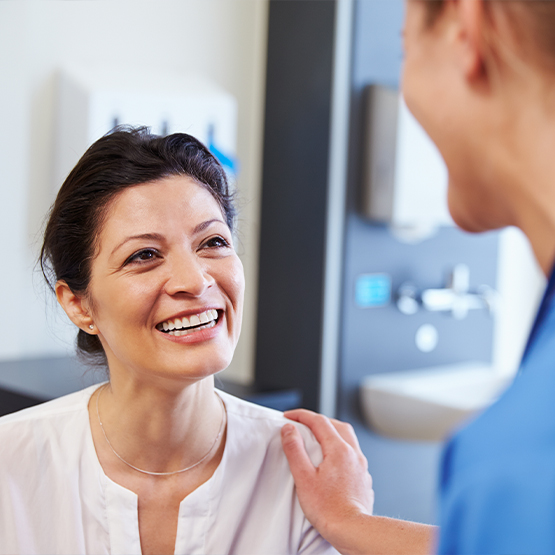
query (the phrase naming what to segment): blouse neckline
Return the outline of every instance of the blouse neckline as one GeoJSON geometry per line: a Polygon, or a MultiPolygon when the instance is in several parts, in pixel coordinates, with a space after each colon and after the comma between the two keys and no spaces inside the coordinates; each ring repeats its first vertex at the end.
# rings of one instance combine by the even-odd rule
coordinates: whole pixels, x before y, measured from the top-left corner
{"type": "MultiPolygon", "coordinates": [[[[101,486],[112,553],[132,553],[141,554],[138,514],[138,494],[111,479],[105,472],[99,460],[94,444],[89,418],[88,406],[93,393],[108,382],[103,382],[90,388],[90,394],[84,397],[86,425],[86,447],[89,452],[86,456],[91,460],[101,486]]],[[[175,553],[184,552],[183,549],[202,552],[205,542],[206,532],[215,518],[212,509],[217,501],[216,497],[222,489],[219,485],[223,482],[223,476],[228,459],[230,431],[233,427],[225,400],[216,389],[216,394],[220,396],[226,411],[226,436],[223,454],[220,462],[210,478],[181,500],[179,507],[175,553]]]]}

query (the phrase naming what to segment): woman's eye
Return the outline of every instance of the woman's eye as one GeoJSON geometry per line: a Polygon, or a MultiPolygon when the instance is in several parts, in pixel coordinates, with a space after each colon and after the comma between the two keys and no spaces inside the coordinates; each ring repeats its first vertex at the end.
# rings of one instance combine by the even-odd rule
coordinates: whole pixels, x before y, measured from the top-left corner
{"type": "Polygon", "coordinates": [[[126,260],[125,264],[136,262],[141,263],[148,262],[155,259],[159,256],[157,251],[153,249],[144,249],[135,253],[126,260]]]}
{"type": "Polygon", "coordinates": [[[203,247],[213,248],[217,248],[228,247],[230,246],[228,242],[223,237],[219,236],[215,236],[207,240],[203,245],[203,247]]]}

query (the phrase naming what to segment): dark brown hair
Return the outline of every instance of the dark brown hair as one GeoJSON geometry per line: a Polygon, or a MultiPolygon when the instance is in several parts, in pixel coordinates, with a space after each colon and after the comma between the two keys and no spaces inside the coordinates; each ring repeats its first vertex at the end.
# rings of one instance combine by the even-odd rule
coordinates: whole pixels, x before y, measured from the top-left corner
{"type": "MultiPolygon", "coordinates": [[[[65,180],[50,211],[39,260],[44,278],[53,291],[58,280],[65,281],[73,293],[82,295],[86,294],[91,275],[91,263],[96,253],[97,241],[110,202],[126,188],[176,175],[188,176],[207,189],[218,203],[229,228],[233,231],[235,215],[233,196],[224,170],[218,161],[202,143],[190,135],[178,133],[163,137],[151,134],[148,128],[119,127],[95,142],[85,153],[65,180]]],[[[106,357],[98,337],[79,330],[77,338],[77,352],[90,363],[106,365],[106,357]]]]}

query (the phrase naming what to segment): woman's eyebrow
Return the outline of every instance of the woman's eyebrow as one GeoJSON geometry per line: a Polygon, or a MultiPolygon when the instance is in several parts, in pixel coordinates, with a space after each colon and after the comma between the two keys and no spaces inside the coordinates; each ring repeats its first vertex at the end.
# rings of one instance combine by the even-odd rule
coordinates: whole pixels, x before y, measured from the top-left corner
{"type": "Polygon", "coordinates": [[[110,256],[111,256],[119,249],[125,244],[130,241],[138,239],[148,240],[161,241],[164,239],[163,235],[156,233],[144,233],[146,234],[141,234],[130,236],[128,237],[117,246],[113,249],[110,256]]]}
{"type": "Polygon", "coordinates": [[[209,220],[201,223],[196,226],[193,230],[193,234],[195,234],[203,231],[207,228],[213,223],[217,222],[226,225],[224,221],[218,218],[214,218],[216,219],[209,220]]]}

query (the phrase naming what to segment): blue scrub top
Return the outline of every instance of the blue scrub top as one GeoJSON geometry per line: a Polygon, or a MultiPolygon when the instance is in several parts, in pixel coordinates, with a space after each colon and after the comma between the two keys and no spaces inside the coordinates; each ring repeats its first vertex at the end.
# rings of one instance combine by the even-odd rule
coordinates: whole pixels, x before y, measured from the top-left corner
{"type": "Polygon", "coordinates": [[[440,533],[439,554],[489,555],[500,554],[555,554],[555,271],[551,276],[525,351],[519,373],[511,386],[500,400],[457,434],[448,444],[444,453],[440,486],[440,533]]]}

